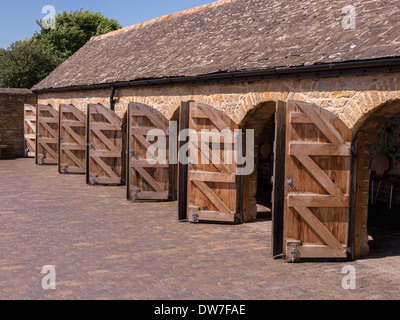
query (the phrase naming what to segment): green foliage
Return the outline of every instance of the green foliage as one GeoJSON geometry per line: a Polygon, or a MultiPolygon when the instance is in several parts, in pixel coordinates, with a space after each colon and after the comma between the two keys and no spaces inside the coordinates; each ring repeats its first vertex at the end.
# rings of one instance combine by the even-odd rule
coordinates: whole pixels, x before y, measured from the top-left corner
{"type": "Polygon", "coordinates": [[[50,53],[41,41],[34,38],[28,40],[15,42],[6,50],[0,50],[0,87],[19,88],[30,88],[48,75],[61,62],[59,58],[50,53]]]}
{"type": "Polygon", "coordinates": [[[56,25],[55,29],[46,29],[42,27],[41,20],[37,22],[41,29],[40,33],[37,33],[35,36],[46,44],[51,52],[63,60],[67,59],[86,43],[91,37],[100,35],[122,28],[115,19],[110,19],[105,17],[99,12],[94,13],[88,10],[81,9],[70,12],[61,12],[56,15],[56,25]]]}

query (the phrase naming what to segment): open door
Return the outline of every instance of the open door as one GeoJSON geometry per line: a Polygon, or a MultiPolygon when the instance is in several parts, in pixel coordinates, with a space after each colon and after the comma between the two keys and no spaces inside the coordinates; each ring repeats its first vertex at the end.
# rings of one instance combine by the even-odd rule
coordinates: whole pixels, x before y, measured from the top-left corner
{"type": "Polygon", "coordinates": [[[24,107],[24,127],[25,149],[25,156],[27,157],[31,157],[31,158],[35,157],[36,141],[36,106],[25,104],[24,107]]]}
{"type": "Polygon", "coordinates": [[[48,105],[38,105],[37,110],[36,116],[37,118],[36,123],[37,127],[36,132],[36,164],[41,165],[58,165],[58,154],[59,132],[59,116],[57,110],[48,105]]]}
{"type": "Polygon", "coordinates": [[[123,185],[125,182],[125,157],[124,138],[125,136],[123,120],[114,112],[98,104],[89,104],[87,114],[87,166],[86,175],[87,183],[91,185],[123,185]]]}
{"type": "Polygon", "coordinates": [[[350,241],[349,246],[351,250],[350,254],[350,258],[354,260],[361,257],[363,214],[363,210],[365,209],[364,196],[364,185],[365,181],[364,178],[366,164],[365,163],[365,132],[358,132],[354,140],[352,149],[353,153],[352,162],[352,176],[350,221],[349,232],[350,241]]]}
{"type": "Polygon", "coordinates": [[[86,115],[80,110],[71,105],[66,105],[64,104],[60,106],[59,114],[60,136],[59,172],[62,173],[84,174],[86,171],[86,115]]]}
{"type": "Polygon", "coordinates": [[[189,160],[187,176],[187,220],[191,222],[209,221],[220,222],[228,222],[232,223],[241,221],[237,214],[239,210],[238,199],[239,180],[236,174],[236,159],[234,158],[236,147],[236,140],[234,136],[234,131],[239,127],[228,116],[221,111],[207,105],[189,102],[189,129],[192,131],[189,137],[189,160]],[[221,133],[224,129],[229,129],[232,135],[229,139],[221,133]],[[227,161],[225,152],[232,152],[231,161],[227,161]],[[207,132],[202,132],[202,130],[210,130],[207,132]]]}
{"type": "Polygon", "coordinates": [[[127,194],[128,200],[171,200],[172,196],[174,179],[173,180],[174,171],[174,167],[169,165],[169,121],[164,115],[155,109],[143,104],[137,103],[130,103],[128,111],[128,157],[127,194]],[[163,134],[165,138],[165,160],[154,164],[149,162],[147,158],[147,152],[151,146],[153,144],[146,139],[147,135],[154,130],[158,130],[160,134],[163,134]]]}
{"type": "Polygon", "coordinates": [[[351,178],[352,153],[351,148],[351,131],[337,116],[314,104],[294,101],[288,101],[286,108],[286,151],[285,196],[283,238],[283,258],[295,261],[306,258],[348,258],[349,235],[351,178]]]}

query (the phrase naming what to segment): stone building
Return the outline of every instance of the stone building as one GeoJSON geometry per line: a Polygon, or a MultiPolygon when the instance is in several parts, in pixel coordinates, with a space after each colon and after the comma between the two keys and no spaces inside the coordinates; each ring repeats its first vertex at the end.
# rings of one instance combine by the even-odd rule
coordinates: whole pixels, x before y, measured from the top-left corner
{"type": "Polygon", "coordinates": [[[36,103],[36,97],[30,90],[24,89],[4,89],[0,89],[0,155],[1,155],[0,159],[12,159],[25,156],[24,127],[24,104],[32,104],[36,103]]]}
{"type": "Polygon", "coordinates": [[[57,110],[61,104],[70,104],[86,113],[87,104],[102,104],[123,118],[130,102],[142,103],[159,111],[169,120],[178,119],[181,102],[192,101],[209,106],[223,113],[239,127],[255,129],[257,166],[253,174],[245,178],[246,208],[243,221],[256,219],[258,197],[271,204],[270,194],[273,163],[268,160],[274,143],[274,123],[277,101],[298,101],[312,104],[341,120],[348,129],[353,141],[359,132],[364,132],[365,143],[363,172],[357,176],[364,182],[358,184],[357,193],[361,203],[354,232],[356,256],[368,254],[368,213],[371,154],[376,136],[386,123],[400,111],[400,10],[398,1],[353,1],[349,8],[348,1],[303,1],[225,0],[152,20],[93,38],[68,60],[32,89],[37,95],[39,104],[50,105],[57,110]]]}

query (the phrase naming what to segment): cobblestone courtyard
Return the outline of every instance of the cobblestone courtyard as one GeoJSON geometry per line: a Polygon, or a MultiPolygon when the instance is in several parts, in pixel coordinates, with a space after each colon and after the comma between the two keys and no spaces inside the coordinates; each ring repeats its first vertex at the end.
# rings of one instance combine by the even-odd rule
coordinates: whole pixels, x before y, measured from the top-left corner
{"type": "Polygon", "coordinates": [[[273,260],[270,255],[271,222],[267,220],[236,226],[216,224],[193,224],[177,222],[177,203],[147,203],[135,204],[125,201],[125,187],[90,187],[86,185],[84,176],[58,175],[56,167],[36,167],[32,159],[21,159],[13,161],[0,161],[0,299],[251,299],[400,299],[400,250],[394,247],[387,252],[377,252],[368,258],[356,262],[286,263],[280,260],[273,260]],[[53,265],[56,269],[57,290],[43,291],[41,284],[44,275],[40,272],[45,265],[53,265]],[[357,274],[357,290],[343,290],[342,285],[342,268],[349,264],[355,267],[357,274]]]}

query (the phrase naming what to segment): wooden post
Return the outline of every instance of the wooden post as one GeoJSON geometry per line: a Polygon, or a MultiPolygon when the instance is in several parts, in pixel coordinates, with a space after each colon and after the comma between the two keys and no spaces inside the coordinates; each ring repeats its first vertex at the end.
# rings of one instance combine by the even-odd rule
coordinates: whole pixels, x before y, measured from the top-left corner
{"type": "Polygon", "coordinates": [[[38,165],[38,139],[39,123],[38,119],[39,115],[39,105],[37,105],[36,108],[36,131],[35,136],[36,134],[35,143],[35,164],[38,165]]]}
{"type": "Polygon", "coordinates": [[[127,162],[129,158],[127,154],[127,150],[128,144],[127,135],[128,127],[127,129],[128,124],[127,111],[126,113],[122,119],[122,123],[121,127],[122,133],[122,138],[121,136],[122,141],[121,152],[122,162],[121,167],[122,165],[121,172],[121,184],[125,186],[127,185],[127,176],[129,171],[127,171],[127,162]]]}
{"type": "Polygon", "coordinates": [[[350,217],[349,232],[351,252],[351,259],[358,259],[361,255],[361,238],[363,214],[363,200],[364,170],[364,164],[365,142],[365,135],[363,132],[359,132],[356,137],[355,142],[356,149],[352,162],[352,185],[350,217]]]}
{"type": "Polygon", "coordinates": [[[59,130],[58,131],[58,172],[60,175],[61,171],[61,147],[62,139],[61,134],[62,128],[61,124],[62,118],[62,105],[59,105],[58,123],[59,130]]]}
{"type": "Polygon", "coordinates": [[[127,189],[126,187],[126,192],[127,200],[130,200],[131,197],[130,192],[130,187],[129,189],[130,183],[130,158],[131,160],[130,151],[130,137],[131,131],[130,133],[131,123],[131,117],[129,105],[128,104],[126,123],[126,144],[124,149],[125,155],[125,161],[126,183],[127,189]]]}
{"type": "MultiPolygon", "coordinates": [[[[236,218],[236,222],[240,224],[242,224],[244,220],[244,211],[245,207],[244,202],[245,198],[248,202],[248,196],[244,197],[245,183],[245,178],[243,174],[241,174],[238,178],[237,176],[238,184],[238,201],[236,218]]],[[[242,133],[242,151],[247,150],[246,147],[246,135],[244,131],[242,133]]],[[[241,167],[245,166],[245,164],[244,163],[241,167]]],[[[248,207],[247,203],[246,205],[246,209],[248,207]]]]}
{"type": "Polygon", "coordinates": [[[169,175],[170,183],[170,201],[177,201],[177,179],[178,169],[177,171],[178,163],[177,164],[178,156],[178,141],[179,129],[177,126],[171,127],[171,120],[169,123],[170,136],[168,137],[171,138],[175,140],[173,146],[170,142],[169,145],[169,150],[170,156],[169,154],[170,168],[170,177],[169,175]],[[175,150],[172,149],[175,148],[175,150]]]}
{"type": "MultiPolygon", "coordinates": [[[[187,219],[187,192],[188,170],[188,165],[181,164],[180,159],[177,160],[179,161],[178,168],[178,219],[183,220],[187,219]]],[[[179,128],[179,133],[183,130],[189,128],[189,124],[190,102],[182,102],[180,107],[179,128]]],[[[188,141],[179,141],[179,148],[185,145],[188,141]]]]}
{"type": "Polygon", "coordinates": [[[89,141],[90,129],[90,104],[88,104],[87,107],[87,112],[86,117],[87,115],[86,121],[87,119],[86,128],[86,184],[89,184],[89,159],[90,161],[89,154],[90,150],[89,146],[90,140],[89,141]]]}
{"type": "Polygon", "coordinates": [[[284,213],[285,179],[285,165],[286,133],[286,103],[278,100],[275,117],[275,130],[274,153],[274,162],[273,193],[272,216],[272,236],[272,254],[274,257],[283,253],[283,219],[284,213]]]}

